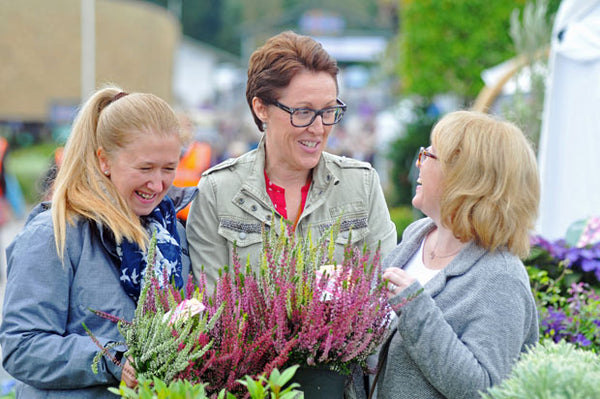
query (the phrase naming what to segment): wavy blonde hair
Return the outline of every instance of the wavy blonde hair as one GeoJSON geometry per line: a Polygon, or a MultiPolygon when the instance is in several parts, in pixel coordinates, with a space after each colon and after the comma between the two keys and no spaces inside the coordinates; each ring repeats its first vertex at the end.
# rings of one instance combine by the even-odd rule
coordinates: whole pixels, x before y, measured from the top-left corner
{"type": "Polygon", "coordinates": [[[142,248],[146,248],[148,241],[147,234],[141,225],[139,217],[130,209],[109,178],[102,173],[97,155],[99,148],[103,148],[109,158],[115,155],[120,149],[137,140],[143,139],[144,135],[155,134],[165,138],[176,134],[181,140],[181,131],[177,116],[166,102],[153,94],[141,93],[125,94],[121,88],[114,86],[108,86],[95,92],[83,106],[75,120],[72,130],[65,147],[63,161],[54,182],[52,204],[51,208],[56,248],[61,260],[64,256],[66,236],[66,222],[74,224],[76,217],[83,217],[100,223],[110,229],[118,243],[125,239],[135,242],[142,248]]]}
{"type": "Polygon", "coordinates": [[[529,235],[534,226],[539,205],[540,187],[536,157],[528,140],[521,130],[514,124],[482,113],[470,111],[456,111],[445,116],[436,124],[431,134],[431,141],[441,164],[444,181],[441,203],[441,217],[443,225],[450,229],[463,242],[471,240],[492,252],[502,246],[521,258],[528,256],[530,246],[529,235]]]}

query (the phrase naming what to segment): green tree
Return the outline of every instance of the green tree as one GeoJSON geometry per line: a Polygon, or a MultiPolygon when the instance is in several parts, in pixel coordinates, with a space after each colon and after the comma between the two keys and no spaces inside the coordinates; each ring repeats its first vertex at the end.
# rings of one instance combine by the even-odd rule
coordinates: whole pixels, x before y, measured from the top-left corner
{"type": "Polygon", "coordinates": [[[526,0],[400,0],[400,57],[398,65],[398,72],[401,79],[404,93],[416,94],[431,98],[438,93],[452,93],[458,95],[466,103],[475,97],[483,85],[480,75],[483,70],[512,57],[514,52],[509,34],[510,16],[514,8],[522,8],[526,0]]]}

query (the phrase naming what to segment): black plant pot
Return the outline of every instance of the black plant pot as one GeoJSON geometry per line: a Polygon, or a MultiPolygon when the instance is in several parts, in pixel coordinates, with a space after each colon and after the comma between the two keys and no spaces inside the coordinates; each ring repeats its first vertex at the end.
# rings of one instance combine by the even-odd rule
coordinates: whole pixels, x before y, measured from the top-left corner
{"type": "Polygon", "coordinates": [[[294,375],[293,382],[300,384],[299,390],[304,391],[304,399],[338,399],[343,399],[346,379],[349,377],[324,367],[299,367],[294,375]]]}

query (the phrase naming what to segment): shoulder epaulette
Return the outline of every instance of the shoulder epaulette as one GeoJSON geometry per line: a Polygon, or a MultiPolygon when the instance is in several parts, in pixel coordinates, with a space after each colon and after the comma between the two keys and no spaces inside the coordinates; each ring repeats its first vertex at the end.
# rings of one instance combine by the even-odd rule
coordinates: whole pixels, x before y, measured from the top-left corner
{"type": "Polygon", "coordinates": [[[202,173],[202,177],[210,174],[221,170],[226,169],[236,164],[238,160],[238,158],[230,158],[208,169],[202,173]]]}
{"type": "MultiPolygon", "coordinates": [[[[344,156],[340,156],[332,154],[327,153],[326,157],[328,161],[333,163],[341,168],[352,168],[367,169],[371,169],[372,165],[370,163],[358,160],[344,156]]],[[[325,157],[326,153],[323,153],[325,157]]]]}

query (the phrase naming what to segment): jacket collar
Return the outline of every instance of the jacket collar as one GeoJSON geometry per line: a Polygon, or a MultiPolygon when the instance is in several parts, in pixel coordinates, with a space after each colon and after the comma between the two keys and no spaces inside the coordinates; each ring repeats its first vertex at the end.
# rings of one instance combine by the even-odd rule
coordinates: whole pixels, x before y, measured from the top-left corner
{"type": "MultiPolygon", "coordinates": [[[[426,284],[425,290],[432,296],[440,292],[444,287],[448,279],[452,277],[464,274],[470,270],[488,251],[471,241],[458,254],[445,268],[426,284]]],[[[388,267],[392,266],[399,267],[404,267],[418,249],[426,235],[435,228],[435,224],[431,218],[426,218],[416,222],[414,230],[404,237],[398,253],[393,259],[386,259],[384,262],[384,267],[388,267]]]]}
{"type": "Polygon", "coordinates": [[[167,196],[169,196],[173,202],[176,212],[178,212],[186,207],[194,198],[198,192],[198,188],[196,186],[192,187],[183,187],[171,186],[167,192],[167,196]]]}
{"type": "MultiPolygon", "coordinates": [[[[250,172],[245,181],[234,197],[233,202],[242,209],[245,209],[244,196],[248,194],[261,203],[264,208],[272,209],[272,204],[267,192],[264,176],[265,162],[266,152],[264,134],[254,152],[254,158],[250,168],[250,172]]],[[[329,154],[323,152],[316,167],[313,170],[312,182],[305,206],[305,212],[309,213],[320,205],[326,199],[324,194],[331,186],[339,184],[339,179],[329,167],[325,159],[329,154]]]]}

